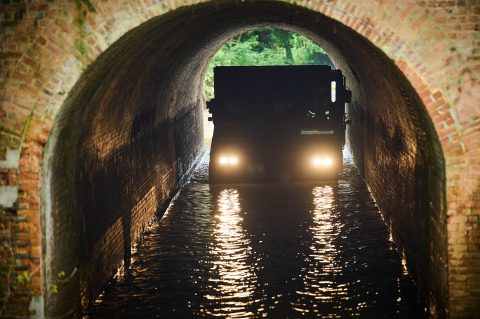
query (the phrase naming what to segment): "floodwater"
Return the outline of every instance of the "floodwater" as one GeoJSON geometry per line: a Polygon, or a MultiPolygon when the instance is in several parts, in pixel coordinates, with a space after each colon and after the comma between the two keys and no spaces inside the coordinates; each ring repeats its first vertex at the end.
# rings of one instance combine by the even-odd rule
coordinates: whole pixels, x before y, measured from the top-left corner
{"type": "Polygon", "coordinates": [[[352,163],[347,159],[339,181],[333,184],[243,185],[213,186],[208,183],[208,163],[201,164],[190,181],[172,202],[162,219],[154,222],[133,254],[130,268],[119,273],[85,316],[91,318],[415,318],[424,318],[422,307],[416,302],[414,285],[404,267],[386,226],[366,186],[352,163]]]}

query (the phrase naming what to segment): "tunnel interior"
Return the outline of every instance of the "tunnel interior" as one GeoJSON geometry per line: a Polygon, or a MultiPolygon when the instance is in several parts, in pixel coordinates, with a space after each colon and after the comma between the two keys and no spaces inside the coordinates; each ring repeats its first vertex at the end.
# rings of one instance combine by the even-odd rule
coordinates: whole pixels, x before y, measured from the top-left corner
{"type": "Polygon", "coordinates": [[[44,259],[46,302],[46,314],[57,317],[88,306],[124,260],[128,261],[132,244],[139,238],[143,228],[182,183],[203,151],[203,111],[202,82],[207,65],[218,49],[230,38],[249,29],[261,27],[277,27],[297,32],[312,39],[325,49],[335,64],[345,75],[353,98],[347,113],[352,122],[347,131],[348,145],[359,170],[364,177],[417,283],[420,298],[432,309],[441,313],[447,309],[447,243],[443,235],[446,231],[444,160],[439,141],[429,115],[414,89],[390,59],[364,37],[338,22],[319,13],[293,5],[274,1],[236,2],[217,1],[181,8],[150,20],[124,35],[88,67],[69,94],[50,136],[44,162],[43,191],[44,259]],[[57,285],[62,294],[52,293],[52,285],[57,285]]]}

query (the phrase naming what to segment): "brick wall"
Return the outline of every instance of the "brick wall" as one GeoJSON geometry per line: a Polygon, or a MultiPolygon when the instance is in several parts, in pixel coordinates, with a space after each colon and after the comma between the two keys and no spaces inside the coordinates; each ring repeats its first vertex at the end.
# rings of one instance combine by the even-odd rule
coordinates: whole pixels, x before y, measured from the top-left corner
{"type": "MultiPolygon", "coordinates": [[[[74,277],[81,292],[91,293],[99,289],[86,287],[79,278],[89,278],[88,266],[76,275],[73,271],[79,263],[101,263],[106,276],[126,251],[124,233],[126,224],[132,224],[130,238],[135,235],[151,214],[153,202],[157,205],[191,163],[197,140],[187,138],[199,127],[195,109],[201,104],[198,90],[203,66],[223,40],[243,28],[260,23],[285,23],[323,41],[338,63],[346,69],[352,84],[358,85],[357,111],[353,111],[355,136],[362,135],[366,152],[352,147],[377,198],[416,200],[401,207],[379,202],[386,216],[391,216],[394,232],[416,264],[417,272],[427,274],[426,285],[438,293],[433,304],[446,304],[452,318],[473,316],[479,309],[480,201],[480,121],[478,72],[480,39],[479,26],[480,7],[477,1],[345,1],[290,1],[338,21],[359,33],[349,32],[321,15],[282,6],[283,2],[273,1],[269,20],[258,16],[263,2],[257,1],[241,15],[229,17],[224,4],[214,3],[212,7],[178,8],[198,1],[113,1],[2,1],[0,9],[0,113],[2,125],[0,148],[2,197],[6,194],[1,217],[2,233],[9,249],[2,252],[2,256],[15,256],[15,263],[28,274],[25,286],[34,296],[43,296],[52,302],[51,284],[67,280],[57,277],[61,270],[74,277]],[[105,178],[121,183],[124,194],[133,195],[100,230],[92,230],[97,236],[93,243],[80,242],[67,267],[55,269],[54,260],[68,255],[68,240],[64,250],[54,245],[56,238],[103,211],[96,210],[95,188],[110,194],[105,178]],[[168,147],[158,179],[148,180],[146,172],[132,165],[141,165],[135,155],[146,145],[168,147]],[[356,49],[361,57],[376,50],[381,49],[370,64],[373,70],[388,70],[390,75],[370,80],[362,59],[353,57],[356,49]],[[129,86],[133,68],[119,63],[140,60],[139,71],[149,64],[156,71],[139,77],[136,86],[129,86]],[[427,232],[409,239],[404,230],[409,223],[427,232]],[[428,255],[448,266],[429,267],[432,263],[419,258],[428,255]],[[381,194],[384,184],[399,177],[399,181],[385,194],[381,194]],[[65,221],[63,232],[50,224],[55,217],[65,221]],[[110,257],[98,254],[99,243],[112,250],[110,257]],[[138,176],[146,183],[139,188],[127,184],[138,176]],[[398,108],[390,117],[383,114],[387,103],[398,108]],[[12,165],[6,155],[16,151],[21,158],[12,165]],[[156,80],[165,96],[161,96],[149,82],[156,80]],[[375,91],[387,87],[392,90],[384,95],[374,95],[375,91]],[[307,15],[324,28],[307,25],[307,15]],[[147,31],[157,35],[158,45],[153,45],[147,31]],[[405,209],[412,216],[406,221],[393,216],[404,216],[405,209]],[[395,142],[404,143],[403,151],[395,151],[395,142]],[[376,108],[366,102],[370,95],[374,96],[376,108]],[[401,167],[397,176],[383,174],[401,167]],[[428,245],[417,245],[423,239],[428,239],[428,245]],[[424,188],[429,196],[419,196],[424,188]],[[338,42],[338,29],[344,42],[338,42]],[[382,141],[373,146],[373,138],[382,141]],[[406,162],[394,158],[403,155],[406,162]],[[443,274],[447,270],[448,286],[443,274]],[[383,154],[378,162],[375,154],[383,154]],[[194,87],[191,93],[181,92],[194,87]],[[47,282],[42,281],[45,269],[47,282]],[[380,176],[392,176],[383,181],[380,176]],[[441,148],[435,142],[437,135],[441,148]]],[[[20,291],[10,294],[8,313],[41,313],[41,298],[29,298],[20,291]]],[[[230,1],[234,11],[251,5],[252,1],[230,1]]],[[[152,168],[157,155],[148,152],[146,169],[152,168]]],[[[9,258],[2,258],[2,269],[10,269],[9,258]]],[[[15,283],[16,273],[1,272],[15,283]]],[[[112,202],[104,208],[113,212],[118,204],[112,202]]]]}
{"type": "Polygon", "coordinates": [[[370,52],[363,57],[357,53],[363,67],[355,68],[363,94],[358,94],[361,98],[351,105],[349,113],[353,123],[348,133],[354,157],[362,159],[356,163],[363,171],[366,180],[391,230],[398,248],[405,258],[416,282],[423,303],[425,303],[433,316],[446,317],[447,301],[447,246],[445,196],[445,166],[440,143],[430,119],[419,98],[397,69],[375,61],[374,53],[370,52]],[[382,86],[388,88],[379,90],[382,86]]]}

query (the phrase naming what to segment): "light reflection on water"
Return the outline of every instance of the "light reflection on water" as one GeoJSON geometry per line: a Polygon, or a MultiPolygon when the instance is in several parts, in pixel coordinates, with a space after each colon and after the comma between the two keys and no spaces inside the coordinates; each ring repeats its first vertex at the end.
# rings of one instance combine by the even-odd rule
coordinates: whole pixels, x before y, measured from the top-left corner
{"type": "Polygon", "coordinates": [[[302,269],[299,277],[303,284],[302,289],[296,291],[296,298],[292,303],[292,309],[298,312],[298,316],[313,316],[321,318],[341,318],[345,316],[354,317],[361,315],[361,309],[367,305],[365,298],[351,302],[355,294],[350,288],[352,283],[342,281],[342,276],[346,272],[345,263],[341,258],[344,248],[341,242],[347,237],[342,236],[342,229],[346,226],[342,222],[341,213],[335,205],[334,188],[329,185],[313,187],[312,193],[313,199],[313,208],[311,212],[311,223],[309,229],[311,238],[308,244],[308,253],[305,257],[306,267],[302,269]]]}
{"type": "Polygon", "coordinates": [[[254,185],[211,187],[207,181],[207,167],[200,169],[172,203],[167,214],[146,233],[143,241],[133,255],[131,267],[113,281],[86,316],[92,318],[322,318],[424,318],[415,299],[415,291],[376,206],[360,176],[351,162],[347,162],[338,183],[327,185],[254,185]]]}
{"type": "MultiPolygon", "coordinates": [[[[304,285],[303,289],[296,291],[297,299],[292,304],[292,308],[302,314],[311,312],[315,313],[319,313],[323,303],[331,303],[344,295],[345,286],[341,285],[337,285],[335,281],[336,275],[342,272],[342,268],[339,262],[336,258],[339,253],[339,249],[333,240],[339,235],[342,226],[339,222],[334,209],[333,211],[333,188],[330,186],[317,186],[312,189],[314,207],[311,213],[312,220],[309,229],[312,238],[309,244],[309,252],[305,259],[307,267],[302,269],[300,278],[304,285]]],[[[340,316],[334,316],[334,318],[340,318],[340,316]]]]}
{"type": "Polygon", "coordinates": [[[252,249],[250,241],[247,237],[243,228],[239,195],[237,189],[225,189],[218,195],[216,208],[214,238],[208,252],[213,256],[212,267],[208,281],[211,292],[204,295],[207,300],[206,305],[201,305],[201,314],[224,318],[251,318],[254,314],[251,307],[255,302],[253,297],[257,284],[257,279],[254,266],[251,262],[252,256],[252,249]]]}

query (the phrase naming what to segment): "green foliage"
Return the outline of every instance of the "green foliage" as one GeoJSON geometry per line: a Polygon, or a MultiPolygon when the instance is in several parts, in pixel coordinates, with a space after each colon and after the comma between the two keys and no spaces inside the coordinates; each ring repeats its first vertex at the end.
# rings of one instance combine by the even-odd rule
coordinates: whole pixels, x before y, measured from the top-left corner
{"type": "Polygon", "coordinates": [[[29,274],[27,271],[23,271],[19,273],[18,273],[16,277],[16,282],[21,285],[25,285],[27,283],[31,281],[29,274]]]}
{"type": "Polygon", "coordinates": [[[51,284],[50,289],[51,294],[57,294],[58,292],[58,288],[57,284],[51,284]]]}
{"type": "Polygon", "coordinates": [[[280,29],[270,28],[262,28],[248,31],[238,36],[227,41],[214,57],[208,66],[204,82],[204,93],[206,98],[210,99],[214,97],[213,82],[213,68],[216,66],[236,66],[283,65],[329,65],[334,68],[333,63],[323,49],[307,38],[296,33],[280,29]]]}
{"type": "MultiPolygon", "coordinates": [[[[53,294],[58,294],[59,290],[58,284],[56,282],[52,282],[50,285],[50,293],[53,294]]],[[[65,279],[66,275],[67,274],[63,271],[59,271],[57,275],[59,281],[61,281],[65,279]]]]}
{"type": "Polygon", "coordinates": [[[22,149],[24,141],[25,141],[30,125],[34,114],[34,113],[33,109],[32,111],[27,117],[25,120],[24,128],[23,128],[20,139],[19,148],[20,149],[22,149]]]}

